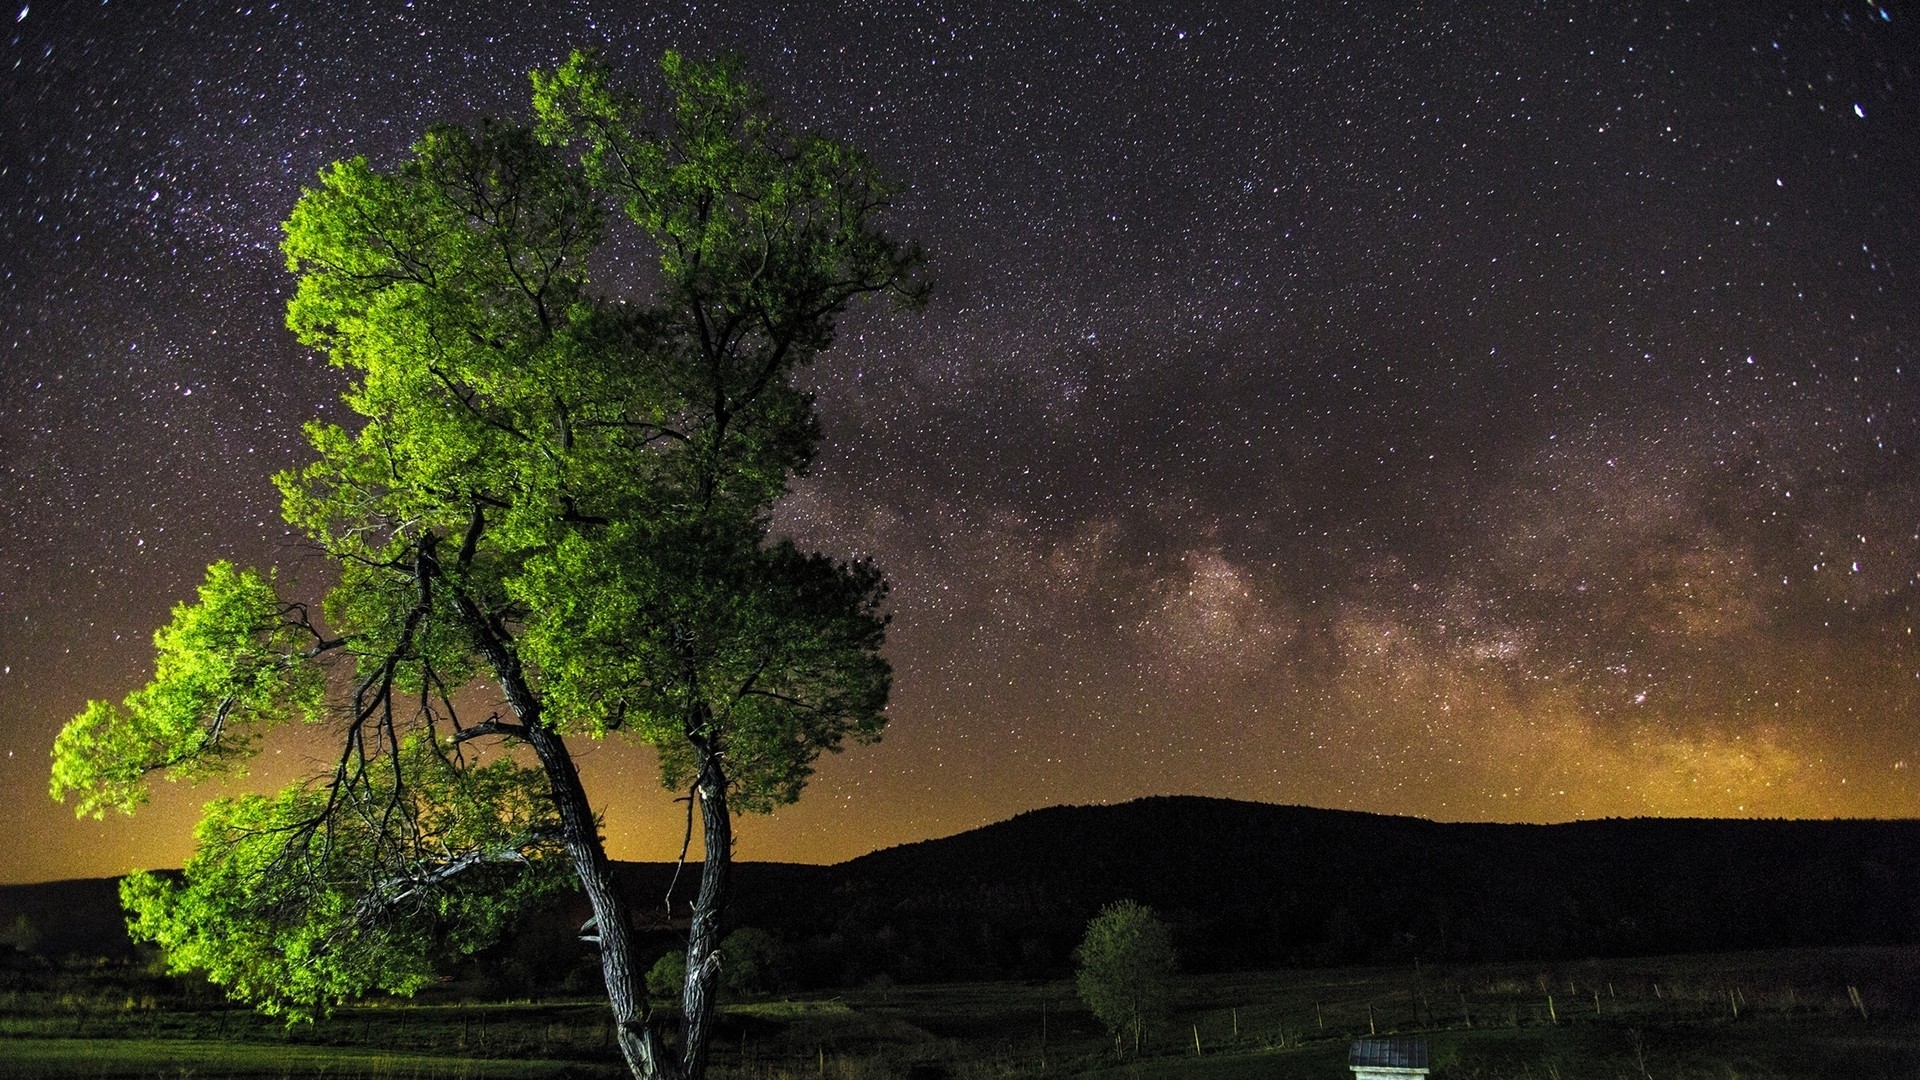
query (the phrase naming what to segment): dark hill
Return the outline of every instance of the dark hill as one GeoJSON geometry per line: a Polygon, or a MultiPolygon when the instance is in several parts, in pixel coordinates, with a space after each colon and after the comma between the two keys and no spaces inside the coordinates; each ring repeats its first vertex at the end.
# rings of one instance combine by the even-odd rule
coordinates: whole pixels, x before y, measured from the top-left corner
{"type": "MultiPolygon", "coordinates": [[[[34,941],[33,952],[56,958],[74,954],[124,959],[133,955],[118,897],[118,878],[77,879],[26,885],[0,885],[0,933],[10,932],[19,920],[25,920],[34,941]]],[[[0,951],[4,951],[8,944],[0,944],[0,951]]]]}
{"type": "Polygon", "coordinates": [[[1295,963],[1326,963],[1416,955],[1438,959],[1615,955],[1805,945],[1912,942],[1920,938],[1920,821],[1607,820],[1556,825],[1442,824],[1420,819],[1173,796],[1102,807],[1055,807],[949,838],[882,850],[835,867],[832,898],[789,908],[798,921],[892,933],[905,947],[902,974],[1040,971],[1060,970],[1085,921],[1105,902],[1130,897],[1159,909],[1173,924],[1188,965],[1199,970],[1295,963]]]}
{"type": "MultiPolygon", "coordinates": [[[[790,946],[793,978],[806,983],[1056,975],[1064,971],[1087,919],[1105,903],[1128,897],[1154,906],[1173,924],[1186,967],[1198,971],[1400,958],[1454,959],[1551,958],[1920,941],[1920,821],[1611,820],[1554,825],[1442,824],[1419,819],[1189,797],[1165,797],[1111,806],[1049,808],[948,838],[883,850],[831,867],[746,863],[739,866],[732,923],[769,929],[790,946]]],[[[0,929],[25,913],[44,931],[43,952],[124,950],[110,881],[0,887],[0,929]]],[[[636,910],[660,912],[672,866],[623,863],[620,870],[636,910]]],[[[549,956],[569,949],[571,906],[530,927],[522,951],[549,956]]],[[[688,867],[675,893],[682,905],[692,894],[698,868],[688,867]]],[[[656,930],[654,948],[670,947],[673,929],[656,930]]]]}

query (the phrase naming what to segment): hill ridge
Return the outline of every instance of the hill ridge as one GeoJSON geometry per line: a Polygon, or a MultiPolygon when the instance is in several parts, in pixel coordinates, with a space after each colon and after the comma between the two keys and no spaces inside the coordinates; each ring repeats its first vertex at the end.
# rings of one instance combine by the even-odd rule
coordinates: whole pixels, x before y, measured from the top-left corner
{"type": "MultiPolygon", "coordinates": [[[[1377,960],[1551,958],[1827,945],[1908,944],[1920,940],[1920,819],[1613,818],[1553,823],[1438,822],[1416,817],[1186,795],[1158,795],[1118,803],[1041,807],[956,834],[879,849],[831,866],[741,861],[730,921],[767,930],[789,945],[802,982],[841,985],[881,976],[900,981],[986,977],[1053,977],[1065,972],[1085,921],[1105,903],[1129,897],[1163,911],[1189,968],[1199,971],[1377,960]]],[[[0,887],[0,927],[25,913],[41,928],[45,950],[129,951],[110,878],[0,887]]],[[[635,908],[659,911],[673,863],[619,863],[635,908]]],[[[570,940],[562,910],[543,933],[550,951],[570,940]]],[[[692,893],[684,876],[675,901],[683,906],[692,893]]],[[[662,952],[672,944],[670,924],[655,944],[662,952]]]]}

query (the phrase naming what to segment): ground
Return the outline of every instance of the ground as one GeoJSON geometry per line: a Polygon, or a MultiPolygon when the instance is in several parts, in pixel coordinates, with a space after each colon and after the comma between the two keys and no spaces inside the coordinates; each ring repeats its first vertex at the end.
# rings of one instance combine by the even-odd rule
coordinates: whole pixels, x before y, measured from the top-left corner
{"type": "MultiPolygon", "coordinates": [[[[870,987],[732,1004],[726,1009],[716,1044],[714,1080],[1087,1077],[1128,1078],[1334,1078],[1348,1076],[1344,1059],[1351,1039],[1371,1033],[1423,1036],[1431,1045],[1435,1080],[1521,1078],[1569,1080],[1920,1077],[1920,947],[1795,951],[1547,964],[1431,965],[1305,970],[1186,977],[1176,1018],[1140,1057],[1117,1056],[1065,981],[870,987]]],[[[486,1003],[455,984],[409,1002],[370,1002],[291,1029],[134,966],[71,960],[58,966],[15,963],[0,974],[0,1074],[15,1078],[311,1078],[383,1080],[619,1077],[604,1004],[588,997],[486,1003]]]]}

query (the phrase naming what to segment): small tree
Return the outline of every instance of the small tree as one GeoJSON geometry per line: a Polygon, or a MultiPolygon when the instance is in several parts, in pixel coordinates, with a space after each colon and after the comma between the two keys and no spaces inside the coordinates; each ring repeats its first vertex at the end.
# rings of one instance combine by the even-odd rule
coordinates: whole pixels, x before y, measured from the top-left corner
{"type": "Polygon", "coordinates": [[[1138,1055],[1149,1029],[1164,1021],[1170,1013],[1177,964],[1168,928],[1149,907],[1125,899],[1107,906],[1090,922],[1085,937],[1076,950],[1078,994],[1094,1014],[1114,1035],[1117,1049],[1126,1035],[1131,1035],[1134,1052],[1138,1055]]]}
{"type": "Polygon", "coordinates": [[[766,931],[755,927],[742,927],[731,932],[721,944],[723,990],[736,999],[776,992],[784,988],[785,955],[781,943],[766,931]]]}
{"type": "Polygon", "coordinates": [[[678,993],[686,978],[686,961],[684,951],[675,949],[661,956],[649,970],[645,978],[647,989],[651,995],[662,998],[669,998],[678,993]]]}
{"type": "Polygon", "coordinates": [[[42,936],[37,926],[28,916],[23,914],[16,917],[4,931],[0,931],[0,945],[8,945],[22,953],[33,953],[38,949],[42,936]]]}

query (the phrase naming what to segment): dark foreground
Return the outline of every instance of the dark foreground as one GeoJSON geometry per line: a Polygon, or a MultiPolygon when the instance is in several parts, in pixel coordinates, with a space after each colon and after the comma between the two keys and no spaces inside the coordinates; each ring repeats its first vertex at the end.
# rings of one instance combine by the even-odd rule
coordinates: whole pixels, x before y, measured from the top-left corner
{"type": "MultiPolygon", "coordinates": [[[[717,1078],[1007,1078],[1043,1076],[1345,1078],[1348,1042],[1370,1032],[1425,1036],[1431,1044],[1435,1078],[1715,1078],[1920,1078],[1920,947],[1884,947],[1533,964],[1364,967],[1193,977],[1184,986],[1178,1014],[1140,1058],[1118,1057],[1065,982],[891,986],[732,1004],[724,1013],[713,1075],[717,1078]]],[[[507,1077],[619,1077],[604,1005],[585,999],[476,1003],[452,985],[410,1002],[373,1002],[291,1030],[130,965],[72,964],[60,968],[16,966],[0,974],[0,1076],[12,1078],[311,1078],[393,1080],[507,1077]]]]}

